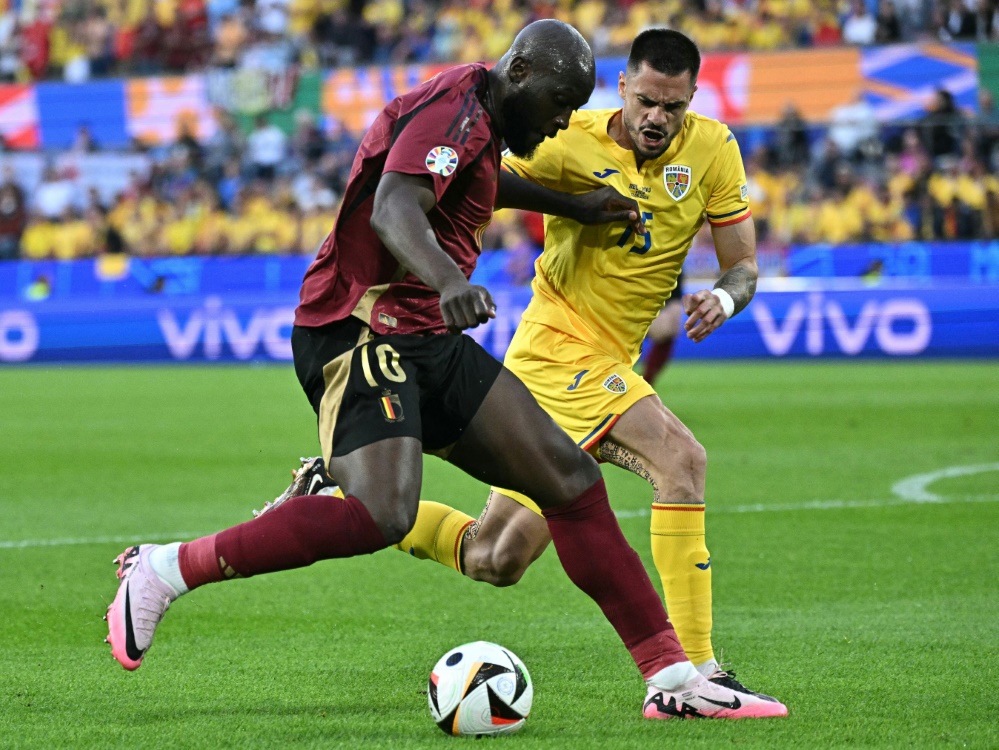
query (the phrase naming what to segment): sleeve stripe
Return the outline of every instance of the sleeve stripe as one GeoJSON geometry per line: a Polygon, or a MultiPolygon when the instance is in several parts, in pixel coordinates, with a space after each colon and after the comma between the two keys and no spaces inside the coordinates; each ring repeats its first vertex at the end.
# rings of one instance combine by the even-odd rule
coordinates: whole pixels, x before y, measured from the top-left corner
{"type": "Polygon", "coordinates": [[[741,222],[751,217],[751,211],[747,211],[745,214],[729,221],[717,222],[711,221],[709,218],[709,224],[716,227],[727,226],[736,224],[741,222]]]}
{"type": "Polygon", "coordinates": [[[518,176],[522,177],[526,177],[526,175],[511,164],[507,160],[503,160],[501,164],[502,168],[518,176]]]}
{"type": "Polygon", "coordinates": [[[733,216],[742,212],[748,210],[748,206],[726,213],[718,215],[714,215],[707,213],[706,215],[709,220],[715,220],[724,219],[733,216]]]}

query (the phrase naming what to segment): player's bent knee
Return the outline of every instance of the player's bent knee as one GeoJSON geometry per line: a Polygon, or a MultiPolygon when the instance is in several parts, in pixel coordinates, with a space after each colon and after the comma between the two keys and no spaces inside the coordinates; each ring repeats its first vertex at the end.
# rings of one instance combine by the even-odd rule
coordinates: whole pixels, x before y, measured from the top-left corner
{"type": "Polygon", "coordinates": [[[506,547],[492,548],[476,548],[473,544],[465,551],[465,575],[477,581],[485,582],[497,587],[505,587],[514,585],[519,582],[530,563],[529,559],[525,560],[523,555],[506,547]]]}
{"type": "Polygon", "coordinates": [[[388,502],[375,507],[368,507],[369,513],[383,535],[388,545],[398,544],[409,532],[415,523],[418,509],[418,500],[410,502],[401,499],[392,502],[388,502]]]}
{"type": "Polygon", "coordinates": [[[673,500],[691,500],[703,497],[704,482],[706,477],[707,457],[706,450],[690,433],[678,435],[670,435],[663,444],[659,459],[653,459],[649,472],[650,479],[659,492],[663,493],[664,497],[673,500]]]}

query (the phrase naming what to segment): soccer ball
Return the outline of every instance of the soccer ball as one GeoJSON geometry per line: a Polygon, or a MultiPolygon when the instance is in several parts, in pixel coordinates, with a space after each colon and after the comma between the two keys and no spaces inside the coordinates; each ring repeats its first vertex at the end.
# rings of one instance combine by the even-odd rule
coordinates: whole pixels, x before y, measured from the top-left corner
{"type": "Polygon", "coordinates": [[[466,736],[485,736],[515,733],[522,727],[530,711],[533,695],[533,687],[527,669],[518,657],[508,650],[494,643],[478,641],[454,648],[441,657],[429,675],[428,698],[431,715],[439,727],[447,734],[466,736]]]}

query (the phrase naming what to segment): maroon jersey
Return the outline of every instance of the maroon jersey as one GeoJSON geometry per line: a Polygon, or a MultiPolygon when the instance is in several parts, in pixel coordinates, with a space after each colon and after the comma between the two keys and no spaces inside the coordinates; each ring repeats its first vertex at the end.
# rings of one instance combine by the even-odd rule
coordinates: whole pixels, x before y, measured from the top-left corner
{"type": "Polygon", "coordinates": [[[432,177],[438,204],[426,215],[440,246],[469,278],[476,264],[481,236],[492,215],[500,161],[500,139],[492,129],[490,116],[483,107],[488,88],[486,67],[478,64],[453,67],[390,103],[381,113],[360,143],[336,223],[305,275],[295,320],[296,326],[315,327],[356,315],[376,333],[446,333],[439,307],[439,295],[398,263],[370,226],[374,194],[383,173],[394,172],[432,177]]]}

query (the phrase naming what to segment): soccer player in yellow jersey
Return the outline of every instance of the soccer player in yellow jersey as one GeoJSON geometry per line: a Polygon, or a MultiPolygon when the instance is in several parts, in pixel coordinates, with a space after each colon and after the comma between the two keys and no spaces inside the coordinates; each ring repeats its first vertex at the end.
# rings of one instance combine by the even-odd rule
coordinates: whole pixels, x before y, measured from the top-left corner
{"type": "MultiPolygon", "coordinates": [[[[714,287],[683,296],[687,336],[699,343],[749,303],[755,291],[758,272],[745,172],[737,143],[725,124],[689,111],[701,59],[696,45],[680,32],[654,28],[637,36],[618,88],[624,103],[621,110],[577,110],[566,131],[545,142],[531,159],[506,156],[503,167],[523,178],[550,189],[577,194],[608,186],[637,201],[645,233],[626,223],[590,225],[546,214],[546,246],[537,263],[532,298],[508,350],[504,364],[524,382],[544,409],[585,449],[646,479],[653,487],[651,532],[653,556],[663,585],[667,609],[687,655],[705,676],[749,693],[717,664],[712,646],[711,560],[705,544],[705,449],[634,369],[645,336],[670,296],[693,238],[706,219],[710,224],[721,273],[714,287]]],[[[398,546],[418,557],[434,559],[469,576],[501,586],[514,584],[551,541],[542,515],[530,498],[495,487],[479,521],[439,503],[422,502],[416,526],[398,546]]]]}

